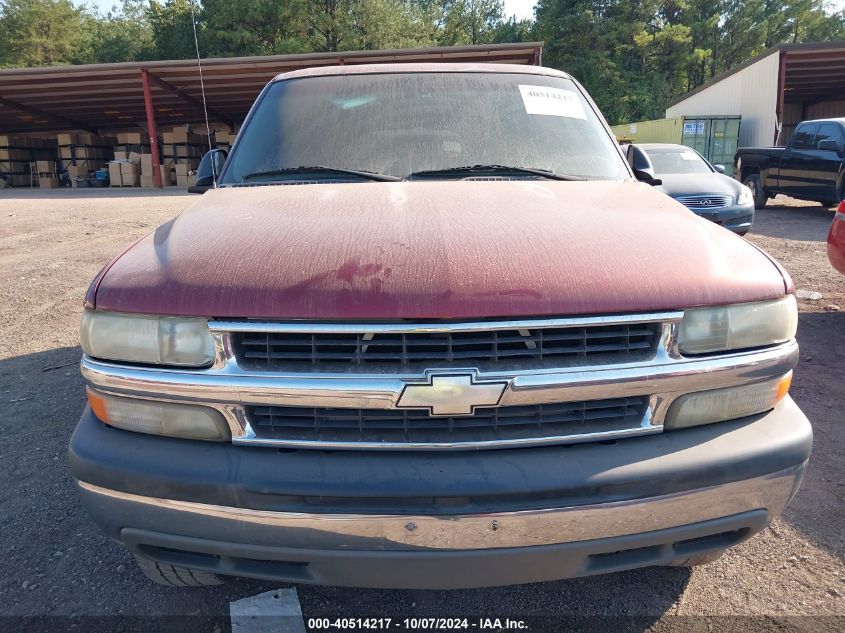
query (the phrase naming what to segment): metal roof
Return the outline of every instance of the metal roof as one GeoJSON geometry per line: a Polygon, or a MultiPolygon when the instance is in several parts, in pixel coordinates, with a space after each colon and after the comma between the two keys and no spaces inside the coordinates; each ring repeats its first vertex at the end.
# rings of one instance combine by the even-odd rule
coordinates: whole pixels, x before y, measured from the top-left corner
{"type": "MultiPolygon", "coordinates": [[[[140,71],[146,69],[151,81],[152,100],[158,125],[175,125],[203,120],[200,81],[196,59],[10,69],[0,71],[0,133],[46,132],[65,130],[86,130],[93,131],[134,128],[145,125],[145,108],[140,71]]],[[[261,88],[278,74],[308,67],[397,62],[487,62],[521,64],[540,64],[542,42],[525,43],[368,51],[359,51],[229,58],[209,58],[202,61],[205,89],[210,119],[229,124],[242,120],[261,88]]]]}
{"type": "Polygon", "coordinates": [[[673,106],[706,89],[719,83],[732,75],[764,58],[776,53],[780,53],[783,72],[782,85],[786,102],[804,102],[837,98],[845,98],[845,41],[831,42],[788,44],[777,45],[701,85],[697,88],[673,100],[668,107],[673,106]]]}

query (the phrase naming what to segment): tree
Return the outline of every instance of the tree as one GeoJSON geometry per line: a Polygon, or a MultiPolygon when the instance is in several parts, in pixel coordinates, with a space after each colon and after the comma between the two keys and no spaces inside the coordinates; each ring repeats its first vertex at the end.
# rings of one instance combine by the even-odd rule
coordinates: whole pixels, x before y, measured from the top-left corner
{"type": "Polygon", "coordinates": [[[442,16],[440,20],[441,32],[438,42],[442,45],[480,44],[492,42],[497,26],[501,23],[504,12],[503,2],[499,0],[444,0],[438,4],[442,16]]]}
{"type": "Polygon", "coordinates": [[[0,66],[40,66],[83,62],[89,49],[89,32],[85,19],[86,13],[83,8],[76,7],[68,0],[0,0],[0,44],[0,66]]]}
{"type": "Polygon", "coordinates": [[[398,48],[408,48],[422,46],[433,46],[434,42],[420,26],[423,21],[423,16],[416,5],[402,0],[361,0],[352,6],[352,34],[345,48],[368,50],[398,48]]]}
{"type": "Polygon", "coordinates": [[[151,26],[154,51],[157,59],[188,59],[196,56],[193,32],[193,15],[198,18],[197,28],[198,34],[204,31],[204,24],[201,20],[202,15],[197,8],[191,6],[190,0],[166,0],[162,3],[151,0],[147,14],[147,18],[151,26]]]}
{"type": "Polygon", "coordinates": [[[153,58],[155,55],[152,28],[147,17],[147,3],[143,0],[124,0],[120,11],[110,11],[105,16],[95,15],[87,16],[91,38],[91,62],[100,63],[121,62],[153,58]]]}
{"type": "Polygon", "coordinates": [[[491,40],[494,43],[510,43],[530,41],[534,39],[534,24],[533,20],[525,19],[517,20],[515,16],[512,16],[506,20],[499,22],[493,29],[491,40]]]}
{"type": "Polygon", "coordinates": [[[229,0],[206,0],[203,5],[203,19],[206,25],[209,53],[214,56],[243,56],[281,54],[311,51],[307,40],[306,0],[240,0],[236,3],[229,0]]]}

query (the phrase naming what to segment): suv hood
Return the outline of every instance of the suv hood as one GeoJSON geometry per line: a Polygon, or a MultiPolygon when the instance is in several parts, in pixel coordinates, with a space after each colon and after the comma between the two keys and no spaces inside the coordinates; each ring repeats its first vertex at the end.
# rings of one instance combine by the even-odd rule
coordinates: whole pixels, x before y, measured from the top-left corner
{"type": "Polygon", "coordinates": [[[650,186],[634,182],[561,182],[527,181],[470,181],[322,184],[224,188],[207,192],[191,208],[136,243],[101,273],[88,296],[97,309],[150,314],[281,319],[396,319],[514,317],[635,312],[768,299],[784,295],[785,279],[767,256],[742,239],[696,215],[650,186]]]}

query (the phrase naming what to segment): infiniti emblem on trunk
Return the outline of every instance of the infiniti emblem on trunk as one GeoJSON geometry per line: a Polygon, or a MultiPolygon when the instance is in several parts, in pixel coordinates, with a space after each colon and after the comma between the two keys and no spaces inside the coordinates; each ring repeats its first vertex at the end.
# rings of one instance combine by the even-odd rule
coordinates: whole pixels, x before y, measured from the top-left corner
{"type": "Polygon", "coordinates": [[[406,384],[397,403],[397,408],[425,408],[432,416],[471,415],[476,407],[493,406],[498,404],[508,382],[476,382],[473,374],[447,375],[436,375],[430,375],[428,384],[406,384]]]}

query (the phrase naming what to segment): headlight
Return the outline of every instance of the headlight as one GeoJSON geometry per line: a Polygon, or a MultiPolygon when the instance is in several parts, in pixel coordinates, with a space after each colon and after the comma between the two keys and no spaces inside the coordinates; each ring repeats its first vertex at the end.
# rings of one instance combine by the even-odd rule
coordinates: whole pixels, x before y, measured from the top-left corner
{"type": "Polygon", "coordinates": [[[207,320],[195,318],[161,317],[115,313],[86,310],[83,315],[81,327],[81,347],[86,354],[92,357],[117,361],[195,367],[208,366],[214,362],[214,345],[209,330],[207,320]]]}
{"type": "Polygon", "coordinates": [[[98,419],[111,426],[125,430],[149,434],[188,439],[226,441],[230,439],[229,429],[221,413],[209,407],[194,405],[179,404],[123,397],[106,394],[87,388],[88,403],[98,419]]]}
{"type": "Polygon", "coordinates": [[[754,204],[753,197],[752,193],[750,189],[744,185],[740,185],[740,192],[737,198],[736,205],[749,205],[754,204]]]}
{"type": "Polygon", "coordinates": [[[692,393],[683,395],[676,399],[669,408],[664,425],[667,430],[696,426],[745,417],[773,409],[787,394],[791,383],[792,371],[779,378],[759,383],[692,393]]]}
{"type": "Polygon", "coordinates": [[[793,294],[778,300],[739,304],[708,308],[698,308],[686,310],[679,329],[678,342],[679,350],[685,354],[698,354],[758,347],[785,342],[793,338],[797,329],[797,304],[793,294]]]}

